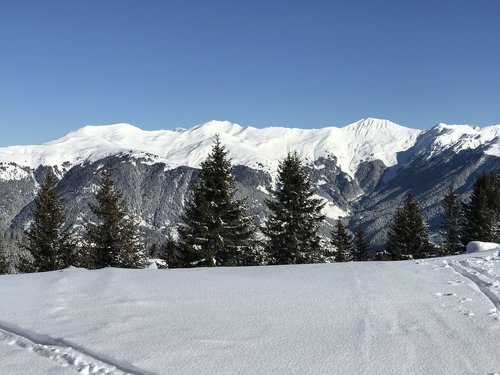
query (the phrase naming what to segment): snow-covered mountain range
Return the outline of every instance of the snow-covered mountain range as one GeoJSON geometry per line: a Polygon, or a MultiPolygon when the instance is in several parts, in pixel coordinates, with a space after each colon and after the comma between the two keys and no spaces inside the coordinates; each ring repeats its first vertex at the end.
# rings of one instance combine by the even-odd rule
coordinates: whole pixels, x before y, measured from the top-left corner
{"type": "Polygon", "coordinates": [[[260,129],[252,127],[245,127],[225,121],[213,121],[186,129],[150,131],[145,131],[128,124],[119,124],[103,126],[86,126],[53,141],[37,146],[19,146],[0,148],[0,162],[11,162],[34,169],[41,165],[52,166],[74,165],[85,162],[94,162],[111,155],[127,154],[136,158],[145,158],[154,163],[161,162],[166,164],[168,168],[187,166],[197,168],[205,158],[210,148],[215,134],[220,134],[222,143],[228,146],[234,165],[244,165],[254,168],[275,168],[278,161],[284,157],[289,150],[298,150],[307,161],[314,161],[320,157],[333,156],[337,158],[338,164],[343,171],[353,176],[361,162],[379,159],[389,166],[396,164],[396,153],[406,150],[414,144],[421,131],[400,126],[387,120],[368,119],[359,121],[342,128],[332,127],[317,129],[297,129],[274,127],[260,129]]]}
{"type": "MultiPolygon", "coordinates": [[[[475,173],[481,171],[500,170],[500,124],[482,128],[465,125],[452,125],[440,124],[426,131],[407,128],[386,120],[368,118],[343,127],[328,127],[320,129],[297,129],[277,127],[261,128],[245,127],[225,121],[213,121],[186,129],[146,131],[128,124],[119,124],[103,126],[86,126],[53,141],[34,146],[17,146],[0,148],[0,190],[5,198],[0,204],[0,220],[13,227],[25,224],[37,184],[46,168],[52,168],[61,179],[60,189],[73,205],[80,204],[95,182],[95,170],[104,164],[110,164],[116,169],[117,179],[131,206],[142,219],[143,226],[155,232],[167,230],[175,224],[186,193],[200,163],[206,158],[215,135],[219,134],[230,153],[240,193],[251,197],[255,213],[265,213],[262,203],[273,183],[278,162],[290,151],[295,150],[301,154],[318,188],[318,194],[327,201],[326,210],[331,219],[341,216],[348,216],[355,221],[363,220],[373,232],[387,224],[390,211],[394,209],[406,192],[410,190],[420,197],[428,219],[436,221],[437,214],[436,205],[446,186],[452,184],[465,195],[475,173]]],[[[75,207],[69,211],[81,212],[75,207]]]]}

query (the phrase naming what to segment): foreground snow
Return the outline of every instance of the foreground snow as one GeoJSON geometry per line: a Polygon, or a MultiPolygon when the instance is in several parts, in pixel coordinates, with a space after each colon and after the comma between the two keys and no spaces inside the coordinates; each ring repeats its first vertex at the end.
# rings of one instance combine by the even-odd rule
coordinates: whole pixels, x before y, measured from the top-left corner
{"type": "Polygon", "coordinates": [[[500,371],[500,259],[496,248],[455,257],[405,262],[378,262],[318,265],[177,270],[132,270],[110,269],[91,271],[75,269],[39,274],[0,276],[0,374],[122,374],[469,374],[492,374],[500,371]]]}

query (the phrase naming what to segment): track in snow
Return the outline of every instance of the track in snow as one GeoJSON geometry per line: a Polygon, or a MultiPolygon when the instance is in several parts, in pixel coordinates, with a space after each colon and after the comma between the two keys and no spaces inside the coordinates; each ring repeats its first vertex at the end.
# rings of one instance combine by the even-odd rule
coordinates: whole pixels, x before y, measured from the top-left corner
{"type": "Polygon", "coordinates": [[[12,346],[15,346],[49,359],[64,367],[72,368],[81,374],[104,375],[121,375],[125,374],[138,375],[154,375],[153,373],[135,367],[125,363],[99,354],[69,342],[61,338],[54,338],[23,329],[14,325],[0,321],[0,341],[12,346]]]}
{"type": "Polygon", "coordinates": [[[497,319],[499,318],[498,313],[500,310],[500,295],[495,292],[495,289],[500,288],[500,280],[498,276],[491,275],[483,269],[469,264],[469,259],[465,261],[453,261],[448,263],[451,268],[456,272],[474,283],[481,293],[491,302],[495,309],[492,314],[496,315],[497,319]]]}

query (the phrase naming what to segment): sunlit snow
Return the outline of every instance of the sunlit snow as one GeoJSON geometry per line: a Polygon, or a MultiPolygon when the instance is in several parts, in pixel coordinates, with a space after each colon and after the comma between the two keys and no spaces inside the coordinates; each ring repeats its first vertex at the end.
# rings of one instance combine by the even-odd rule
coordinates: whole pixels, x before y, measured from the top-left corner
{"type": "Polygon", "coordinates": [[[40,374],[276,374],[493,374],[500,370],[500,324],[498,312],[500,305],[500,262],[498,247],[478,245],[473,253],[453,257],[395,262],[365,262],[311,265],[163,270],[149,269],[144,270],[106,269],[90,271],[72,268],[57,272],[0,276],[0,373],[12,375],[40,374]]]}

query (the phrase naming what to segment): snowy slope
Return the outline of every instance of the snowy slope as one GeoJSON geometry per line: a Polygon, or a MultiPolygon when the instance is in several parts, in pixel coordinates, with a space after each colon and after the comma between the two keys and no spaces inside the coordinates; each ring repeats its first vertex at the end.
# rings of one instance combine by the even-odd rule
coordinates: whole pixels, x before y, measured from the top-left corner
{"type": "Polygon", "coordinates": [[[242,126],[228,122],[213,121],[184,130],[173,130],[145,131],[128,124],[120,124],[104,126],[88,126],[70,133],[59,139],[37,146],[19,146],[0,148],[0,162],[13,162],[20,166],[35,168],[40,165],[62,165],[65,161],[72,165],[87,161],[97,161],[107,156],[123,153],[137,157],[147,157],[152,162],[164,162],[171,168],[179,166],[198,167],[209,151],[215,134],[220,134],[222,141],[230,151],[234,164],[251,166],[258,169],[275,170],[278,160],[284,157],[289,150],[298,150],[306,160],[313,161],[322,156],[332,155],[338,158],[338,164],[343,171],[353,176],[360,162],[379,159],[389,166],[396,164],[396,153],[406,150],[414,144],[421,131],[403,127],[386,120],[365,119],[342,128],[330,127],[319,129],[297,129],[273,127],[260,129],[242,126]]]}
{"type": "Polygon", "coordinates": [[[440,124],[425,132],[419,139],[415,146],[416,151],[415,155],[426,154],[429,158],[439,154],[444,151],[451,150],[455,153],[465,150],[471,149],[475,149],[481,146],[485,148],[485,153],[494,156],[500,157],[500,125],[495,125],[482,128],[465,125],[452,125],[440,124]]]}
{"type": "Polygon", "coordinates": [[[500,323],[498,313],[500,306],[500,261],[498,248],[454,257],[402,262],[377,262],[289,266],[173,270],[137,270],[107,269],[92,271],[74,269],[38,274],[0,276],[0,373],[14,375],[56,373],[115,374],[327,374],[491,374],[500,372],[500,323]]]}

